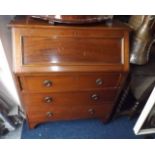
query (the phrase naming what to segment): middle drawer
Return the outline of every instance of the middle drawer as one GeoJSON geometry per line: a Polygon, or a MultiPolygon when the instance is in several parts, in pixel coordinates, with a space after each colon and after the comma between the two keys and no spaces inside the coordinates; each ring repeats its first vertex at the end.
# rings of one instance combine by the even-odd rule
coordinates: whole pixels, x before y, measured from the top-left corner
{"type": "Polygon", "coordinates": [[[23,93],[23,97],[25,102],[25,106],[28,107],[43,107],[54,106],[75,105],[90,105],[103,104],[105,103],[114,101],[116,96],[117,96],[117,89],[106,89],[108,90],[92,91],[73,92],[69,92],[51,93],[30,93],[32,94],[27,93],[23,93]]]}

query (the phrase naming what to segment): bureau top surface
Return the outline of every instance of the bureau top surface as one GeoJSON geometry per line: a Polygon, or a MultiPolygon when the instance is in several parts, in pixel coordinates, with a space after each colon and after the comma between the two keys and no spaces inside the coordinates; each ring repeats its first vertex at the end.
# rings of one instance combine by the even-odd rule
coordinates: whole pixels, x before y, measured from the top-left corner
{"type": "Polygon", "coordinates": [[[111,26],[106,25],[105,22],[93,24],[86,24],[76,25],[60,24],[53,25],[48,23],[48,21],[41,20],[39,19],[29,18],[26,16],[17,16],[10,22],[9,26],[11,27],[28,28],[60,28],[67,29],[69,28],[86,29],[90,28],[88,29],[104,29],[108,30],[109,28],[109,30],[113,29],[124,30],[130,31],[131,30],[128,25],[115,20],[113,21],[111,26]]]}

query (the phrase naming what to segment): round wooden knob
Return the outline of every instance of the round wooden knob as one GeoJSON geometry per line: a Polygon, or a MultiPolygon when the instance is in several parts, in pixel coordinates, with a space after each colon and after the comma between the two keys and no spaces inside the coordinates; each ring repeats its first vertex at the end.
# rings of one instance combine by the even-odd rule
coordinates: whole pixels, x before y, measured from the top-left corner
{"type": "Polygon", "coordinates": [[[99,100],[99,95],[98,94],[94,94],[91,96],[92,100],[96,101],[99,100]]]}
{"type": "Polygon", "coordinates": [[[52,102],[52,97],[48,96],[44,97],[44,102],[49,104],[50,103],[52,102]]]}
{"type": "Polygon", "coordinates": [[[96,79],[96,85],[99,86],[103,84],[103,80],[101,78],[97,78],[99,79],[96,79]]]}
{"type": "Polygon", "coordinates": [[[47,112],[46,115],[48,118],[52,117],[53,115],[53,113],[51,112],[47,112]]]}
{"type": "Polygon", "coordinates": [[[87,110],[89,111],[88,112],[92,115],[96,114],[95,113],[95,110],[91,108],[87,110]]]}
{"type": "Polygon", "coordinates": [[[52,81],[50,80],[44,80],[43,83],[44,86],[47,87],[51,87],[52,85],[52,81]]]}

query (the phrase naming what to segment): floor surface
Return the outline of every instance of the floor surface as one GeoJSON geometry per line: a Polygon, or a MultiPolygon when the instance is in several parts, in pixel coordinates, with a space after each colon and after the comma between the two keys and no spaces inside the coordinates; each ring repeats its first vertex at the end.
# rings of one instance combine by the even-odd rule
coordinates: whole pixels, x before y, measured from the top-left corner
{"type": "Polygon", "coordinates": [[[78,120],[68,121],[57,121],[45,123],[43,123],[39,125],[35,128],[33,129],[29,129],[27,123],[25,122],[23,126],[22,134],[21,138],[24,139],[138,139],[143,137],[141,136],[136,136],[133,131],[133,128],[137,119],[132,119],[132,120],[127,117],[122,117],[117,119],[116,119],[106,124],[103,124],[101,120],[97,119],[78,120]]]}

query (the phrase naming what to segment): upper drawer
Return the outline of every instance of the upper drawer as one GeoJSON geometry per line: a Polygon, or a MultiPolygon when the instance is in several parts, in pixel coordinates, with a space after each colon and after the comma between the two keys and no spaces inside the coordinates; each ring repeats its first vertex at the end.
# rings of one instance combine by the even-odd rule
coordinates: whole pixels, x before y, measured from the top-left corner
{"type": "Polygon", "coordinates": [[[111,87],[111,88],[118,87],[121,79],[121,74],[119,73],[98,73],[94,74],[90,73],[91,74],[74,74],[70,75],[68,74],[60,75],[42,76],[25,76],[21,82],[23,84],[22,86],[25,91],[36,92],[54,92],[73,91],[86,90],[99,89],[111,87]]]}
{"type": "Polygon", "coordinates": [[[88,37],[90,38],[82,37],[72,37],[48,36],[44,37],[38,36],[40,37],[30,36],[23,36],[22,39],[22,47],[23,59],[22,57],[23,64],[27,65],[34,64],[49,64],[47,63],[62,65],[71,65],[76,64],[74,65],[83,64],[121,64],[122,62],[122,54],[123,50],[122,48],[123,42],[121,37],[97,37],[88,37]]]}

